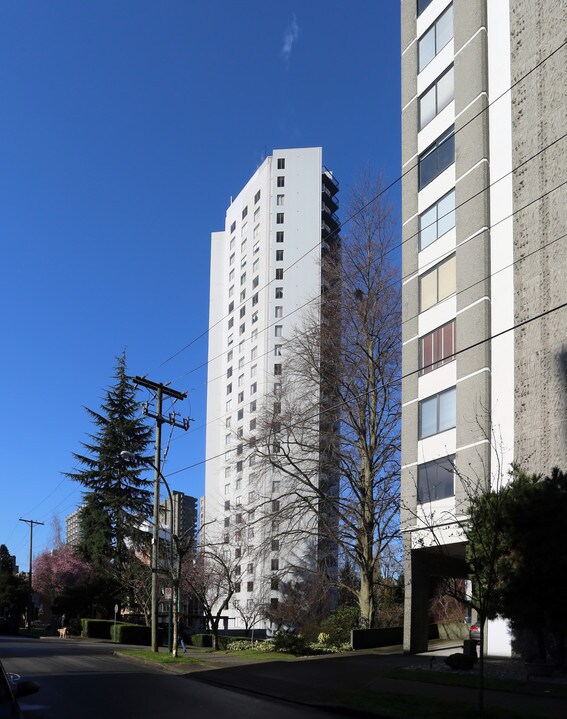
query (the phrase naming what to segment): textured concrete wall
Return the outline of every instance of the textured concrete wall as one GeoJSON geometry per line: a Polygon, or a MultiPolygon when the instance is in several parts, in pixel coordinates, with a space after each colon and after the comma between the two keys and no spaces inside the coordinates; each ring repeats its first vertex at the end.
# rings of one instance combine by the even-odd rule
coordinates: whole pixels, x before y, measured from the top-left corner
{"type": "MultiPolygon", "coordinates": [[[[567,102],[567,48],[564,44],[567,36],[567,3],[554,0],[514,0],[511,4],[511,62],[512,84],[517,83],[512,92],[513,152],[514,178],[514,255],[515,323],[526,321],[567,301],[567,188],[553,189],[566,181],[567,155],[567,140],[557,140],[566,132],[567,102]],[[550,60],[544,59],[563,44],[550,60]]],[[[567,310],[563,309],[531,322],[518,330],[515,337],[515,459],[530,471],[547,472],[554,466],[567,467],[567,310]]]]}

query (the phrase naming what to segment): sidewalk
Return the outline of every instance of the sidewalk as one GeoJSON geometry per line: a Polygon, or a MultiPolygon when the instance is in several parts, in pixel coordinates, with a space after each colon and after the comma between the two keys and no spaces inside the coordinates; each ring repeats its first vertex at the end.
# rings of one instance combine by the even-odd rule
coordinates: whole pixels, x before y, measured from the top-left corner
{"type": "MultiPolygon", "coordinates": [[[[429,698],[470,704],[474,708],[477,704],[477,689],[425,683],[384,677],[384,673],[399,667],[414,667],[429,668],[432,656],[439,653],[432,652],[419,656],[404,656],[400,647],[393,647],[379,652],[359,652],[347,655],[303,658],[294,661],[258,662],[245,664],[229,656],[218,655],[211,659],[219,669],[190,672],[189,678],[228,688],[307,705],[338,709],[343,713],[352,714],[353,710],[349,706],[349,699],[363,692],[404,694],[423,697],[425,703],[429,698]]],[[[490,690],[486,690],[485,703],[487,707],[498,706],[537,717],[560,717],[564,719],[567,715],[567,698],[537,696],[490,690]]]]}

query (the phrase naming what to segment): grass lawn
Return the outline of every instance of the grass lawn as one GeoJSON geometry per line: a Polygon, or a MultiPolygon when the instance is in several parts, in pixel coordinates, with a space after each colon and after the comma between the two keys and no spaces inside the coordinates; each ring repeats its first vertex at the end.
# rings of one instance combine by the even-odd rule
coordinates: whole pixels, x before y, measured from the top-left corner
{"type": "Polygon", "coordinates": [[[253,650],[229,651],[219,650],[216,654],[221,654],[236,657],[234,658],[251,659],[265,661],[291,661],[297,658],[293,655],[280,652],[264,652],[253,650]]]}
{"type": "MultiPolygon", "coordinates": [[[[394,669],[384,674],[388,678],[422,682],[432,684],[478,688],[478,676],[465,674],[412,669],[394,669]]],[[[531,682],[508,679],[489,678],[485,677],[485,689],[490,689],[518,694],[525,694],[535,696],[544,696],[567,697],[567,685],[539,682],[531,682]]]]}
{"type": "MultiPolygon", "coordinates": [[[[389,717],[397,719],[413,719],[417,717],[424,719],[478,719],[478,714],[475,706],[457,702],[450,702],[405,694],[367,691],[359,692],[346,702],[348,706],[361,710],[374,711],[382,717],[389,717]]],[[[484,719],[538,719],[534,715],[514,712],[504,709],[491,707],[485,708],[484,719]]]]}
{"type": "Polygon", "coordinates": [[[170,652],[154,652],[148,649],[141,649],[137,650],[125,649],[120,651],[120,654],[159,664],[169,664],[178,665],[207,663],[206,659],[201,660],[193,657],[187,657],[182,654],[175,658],[170,652]]]}

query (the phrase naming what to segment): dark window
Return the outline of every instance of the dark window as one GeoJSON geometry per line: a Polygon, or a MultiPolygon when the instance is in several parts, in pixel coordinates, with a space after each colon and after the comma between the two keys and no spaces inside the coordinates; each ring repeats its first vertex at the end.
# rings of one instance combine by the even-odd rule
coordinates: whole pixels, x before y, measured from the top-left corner
{"type": "Polygon", "coordinates": [[[239,593],[241,590],[241,584],[240,582],[236,582],[234,586],[234,589],[235,593],[239,593]]]}
{"type": "Polygon", "coordinates": [[[274,571],[278,571],[279,569],[279,559],[277,558],[275,558],[271,560],[271,570],[274,571]]]}
{"type": "Polygon", "coordinates": [[[255,430],[256,428],[257,421],[255,418],[251,420],[250,421],[249,429],[251,430],[255,430]]]}
{"type": "Polygon", "coordinates": [[[241,444],[237,446],[237,452],[236,450],[237,455],[242,455],[243,451],[243,445],[241,444]]]}
{"type": "MultiPolygon", "coordinates": [[[[241,548],[236,548],[235,551],[235,558],[237,559],[241,557],[241,548]]],[[[241,515],[237,515],[237,519],[236,520],[237,522],[242,521],[241,519],[241,515]],[[240,520],[239,518],[240,516],[240,520]]]]}
{"type": "Polygon", "coordinates": [[[234,221],[231,225],[230,232],[233,233],[235,231],[236,227],[236,221],[234,221]]]}
{"type": "Polygon", "coordinates": [[[285,158],[278,158],[277,161],[277,169],[285,169],[285,158]]]}
{"type": "Polygon", "coordinates": [[[276,224],[283,224],[284,222],[284,213],[277,213],[276,216],[276,224]]]}
{"type": "Polygon", "coordinates": [[[431,4],[432,0],[417,0],[417,14],[419,15],[431,4]]]}
{"type": "Polygon", "coordinates": [[[229,527],[230,525],[230,519],[229,517],[225,517],[224,522],[224,527],[229,527]]]}
{"type": "Polygon", "coordinates": [[[418,466],[418,484],[417,491],[419,504],[448,497],[454,496],[454,467],[453,467],[455,456],[453,455],[423,464],[418,466]]]}
{"type": "Polygon", "coordinates": [[[258,191],[254,197],[254,203],[256,204],[259,200],[261,195],[261,191],[259,189],[258,191]]]}
{"type": "Polygon", "coordinates": [[[244,391],[238,393],[238,403],[240,403],[244,401],[244,391]]]}
{"type": "Polygon", "coordinates": [[[270,605],[272,609],[277,609],[279,601],[278,598],[271,598],[270,601],[270,605]]]}
{"type": "Polygon", "coordinates": [[[228,312],[231,313],[234,309],[234,301],[232,301],[229,303],[228,312]]]}
{"type": "Polygon", "coordinates": [[[282,250],[276,250],[276,261],[283,261],[284,257],[284,251],[282,250]]]}
{"type": "Polygon", "coordinates": [[[242,211],[242,219],[243,219],[247,216],[248,210],[248,206],[246,206],[242,211]]]}
{"type": "Polygon", "coordinates": [[[283,287],[276,287],[275,290],[275,297],[276,299],[280,299],[283,298],[283,287]]]}
{"type": "Polygon", "coordinates": [[[233,368],[231,367],[230,366],[227,370],[227,378],[229,378],[231,377],[233,372],[233,368]]]}
{"type": "Polygon", "coordinates": [[[225,510],[230,510],[230,500],[225,500],[225,510]]]}
{"type": "Polygon", "coordinates": [[[276,234],[276,242],[284,242],[284,231],[277,231],[276,234]]]}
{"type": "Polygon", "coordinates": [[[232,383],[229,383],[227,386],[227,395],[232,393],[232,383]]]}
{"type": "Polygon", "coordinates": [[[455,359],[455,332],[456,322],[454,318],[448,323],[440,327],[420,338],[419,345],[419,365],[420,375],[425,374],[455,359]]]}
{"type": "Polygon", "coordinates": [[[274,364],[274,375],[281,375],[282,373],[282,364],[274,364]]]}
{"type": "Polygon", "coordinates": [[[278,280],[283,280],[283,268],[277,268],[276,270],[276,274],[275,279],[278,280]]]}
{"type": "Polygon", "coordinates": [[[279,540],[277,539],[272,539],[271,542],[271,550],[274,551],[279,551],[279,540]]]}
{"type": "Polygon", "coordinates": [[[419,156],[418,167],[418,172],[419,176],[418,181],[420,190],[431,182],[453,163],[455,162],[455,154],[454,125],[444,133],[423,153],[419,156]]]}
{"type": "Polygon", "coordinates": [[[237,415],[237,419],[240,420],[243,418],[244,411],[243,409],[239,409],[237,415]]]}
{"type": "Polygon", "coordinates": [[[272,503],[272,512],[278,512],[280,508],[280,505],[279,500],[273,500],[272,503]]]}
{"type": "Polygon", "coordinates": [[[271,590],[276,591],[279,589],[279,579],[275,578],[272,578],[270,584],[271,590]]]}
{"type": "Polygon", "coordinates": [[[277,187],[284,187],[285,185],[285,177],[283,176],[277,176],[277,187]]]}
{"type": "Polygon", "coordinates": [[[244,315],[245,317],[246,308],[245,306],[240,309],[240,317],[241,319],[244,315]]]}
{"type": "Polygon", "coordinates": [[[249,581],[248,583],[247,581],[247,590],[248,592],[252,592],[254,589],[254,583],[253,581],[249,581]]]}
{"type": "Polygon", "coordinates": [[[243,470],[243,462],[238,460],[236,468],[238,473],[242,472],[243,470]]]}

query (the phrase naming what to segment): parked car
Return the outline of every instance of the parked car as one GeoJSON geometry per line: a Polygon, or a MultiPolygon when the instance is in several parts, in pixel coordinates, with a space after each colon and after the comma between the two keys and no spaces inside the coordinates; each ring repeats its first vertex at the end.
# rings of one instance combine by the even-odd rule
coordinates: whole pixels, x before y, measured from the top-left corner
{"type": "Polygon", "coordinates": [[[475,641],[480,643],[480,622],[479,624],[478,622],[470,626],[469,633],[469,638],[471,641],[475,641]]]}
{"type": "Polygon", "coordinates": [[[23,717],[18,702],[19,698],[35,693],[39,690],[39,685],[32,681],[28,681],[16,680],[13,676],[6,673],[0,660],[0,719],[18,719],[23,717]]]}

